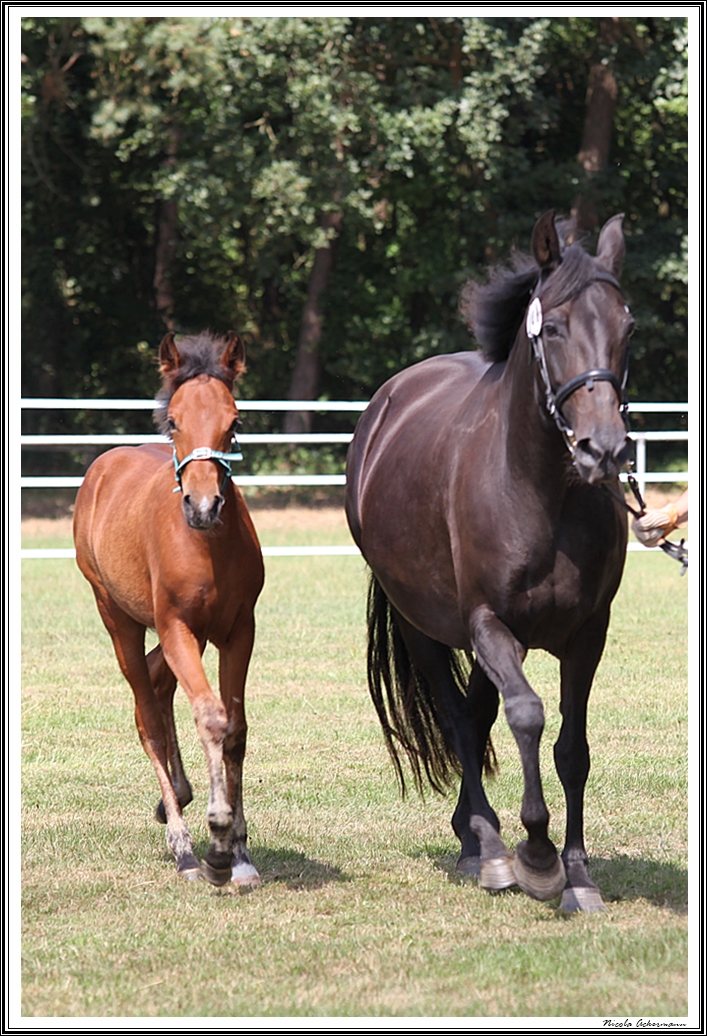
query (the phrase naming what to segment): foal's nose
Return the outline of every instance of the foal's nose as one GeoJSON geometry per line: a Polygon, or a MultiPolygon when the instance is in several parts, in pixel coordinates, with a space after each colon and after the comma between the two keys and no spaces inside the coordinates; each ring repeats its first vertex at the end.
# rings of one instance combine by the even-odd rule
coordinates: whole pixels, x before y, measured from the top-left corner
{"type": "Polygon", "coordinates": [[[218,520],[225,499],[221,494],[196,496],[190,493],[183,495],[182,505],[184,515],[189,526],[194,529],[207,530],[213,527],[218,520]]]}

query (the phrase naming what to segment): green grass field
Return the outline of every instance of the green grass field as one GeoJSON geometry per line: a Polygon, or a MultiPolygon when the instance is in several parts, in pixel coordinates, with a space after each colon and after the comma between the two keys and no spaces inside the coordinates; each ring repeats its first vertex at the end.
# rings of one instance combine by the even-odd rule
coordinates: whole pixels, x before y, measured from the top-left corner
{"type": "MultiPolygon", "coordinates": [[[[457,845],[449,823],[455,800],[412,794],[401,800],[365,684],[365,570],[358,558],[269,558],[248,690],[249,743],[245,769],[245,803],[253,855],[265,883],[250,895],[177,879],[161,828],[151,819],[158,786],[134,728],[131,693],[121,676],[87,584],[71,561],[23,561],[22,859],[23,867],[22,1009],[25,1016],[180,1017],[394,1016],[441,1017],[681,1017],[687,1014],[687,581],[663,554],[629,555],[606,649],[590,702],[589,734],[593,763],[587,790],[586,833],[592,871],[608,905],[605,914],[568,917],[513,890],[493,897],[454,873],[457,845]]],[[[546,704],[547,724],[542,747],[543,775],[555,841],[562,842],[564,803],[552,762],[552,745],[559,729],[557,666],[548,656],[532,653],[525,670],[546,704]]],[[[517,750],[501,717],[493,735],[502,770],[489,790],[510,847],[524,834],[518,818],[522,788],[517,750]]],[[[199,854],[207,848],[205,764],[184,694],[176,699],[183,754],[196,796],[186,813],[199,854]]],[[[263,544],[304,543],[314,534],[306,518],[283,518],[261,525],[263,544]]],[[[317,530],[315,542],[349,542],[339,520],[317,530]]],[[[64,546],[62,535],[43,531],[31,544],[64,546]]],[[[207,651],[207,666],[214,675],[215,657],[207,651]]]]}

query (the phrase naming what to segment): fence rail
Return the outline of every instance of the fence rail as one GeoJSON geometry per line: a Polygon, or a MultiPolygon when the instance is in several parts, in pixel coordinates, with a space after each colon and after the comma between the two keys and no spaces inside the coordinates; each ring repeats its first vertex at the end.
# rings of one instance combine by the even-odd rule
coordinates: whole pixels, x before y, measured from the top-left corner
{"type": "MultiPolygon", "coordinates": [[[[20,445],[30,448],[48,448],[104,447],[168,442],[167,438],[160,435],[140,434],[68,435],[21,435],[20,445]]],[[[157,400],[22,398],[21,403],[22,410],[153,410],[157,405],[157,400]]],[[[281,412],[289,411],[333,412],[359,414],[367,408],[367,401],[296,400],[244,400],[236,402],[240,412],[257,411],[281,412]]],[[[687,482],[688,472],[646,471],[646,443],[660,441],[685,441],[689,437],[686,431],[632,432],[636,447],[635,476],[643,494],[647,483],[687,482]]],[[[345,474],[323,475],[234,475],[234,483],[244,487],[313,487],[345,485],[345,474]]],[[[238,436],[242,445],[286,443],[296,445],[348,444],[354,433],[247,433],[238,436]]],[[[358,555],[356,547],[308,547],[266,548],[262,549],[265,556],[358,555]]],[[[77,488],[82,484],[83,476],[23,476],[20,483],[22,489],[77,488]]],[[[687,403],[651,403],[631,403],[631,413],[661,414],[690,412],[687,403]]],[[[26,549],[21,552],[21,557],[74,557],[73,549],[26,549]]],[[[632,544],[630,549],[638,549],[640,544],[632,544]]]]}

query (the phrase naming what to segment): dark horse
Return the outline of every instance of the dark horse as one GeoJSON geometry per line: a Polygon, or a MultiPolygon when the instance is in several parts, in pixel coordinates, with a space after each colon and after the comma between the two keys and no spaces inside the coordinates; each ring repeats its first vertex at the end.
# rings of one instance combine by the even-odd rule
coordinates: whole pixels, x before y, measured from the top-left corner
{"type": "Polygon", "coordinates": [[[133,690],[137,728],[144,749],[154,768],[162,795],[155,814],[167,827],[167,843],[176,859],[178,873],[187,878],[205,877],[213,884],[257,885],[260,879],[248,853],[242,802],[242,767],[246,744],[244,689],[254,636],[254,607],[263,584],[263,562],[258,540],[241,494],[230,479],[230,461],[241,455],[229,452],[239,417],[232,394],[234,381],[244,368],[244,350],[240,337],[231,331],[225,340],[206,334],[177,341],[170,332],[161,343],[159,355],[163,385],[155,418],[173,444],[118,448],[101,455],[90,467],[77,497],[74,523],[77,563],[94,590],[100,615],[111,636],[120,667],[133,690]],[[207,816],[212,840],[200,869],[181,810],[192,800],[192,790],[183,770],[173,716],[173,700],[177,679],[186,692],[208,764],[210,787],[207,816]],[[208,640],[219,649],[220,700],[210,687],[200,659],[208,640]],[[160,643],[145,656],[145,627],[156,628],[160,643]]]}
{"type": "Polygon", "coordinates": [[[461,772],[461,791],[451,824],[461,843],[460,872],[479,875],[482,887],[495,890],[517,884],[533,897],[547,901],[561,893],[564,910],[602,910],[601,894],[589,878],[583,831],[583,800],[589,765],[586,724],[587,697],[604,647],[611,603],[621,580],[628,530],[617,476],[630,455],[624,399],[629,339],[633,324],[617,281],[624,253],[621,215],[609,220],[600,233],[595,259],[569,237],[550,211],[539,219],[532,234],[532,257],[515,254],[511,269],[495,269],[487,286],[468,285],[461,304],[482,351],[434,357],[397,374],[377,392],[358,425],[348,458],[346,510],[351,531],[373,573],[369,597],[369,688],[404,789],[399,750],[407,753],[418,786],[425,775],[439,790],[461,772]],[[521,665],[529,648],[544,648],[560,659],[562,727],[553,755],[567,802],[566,840],[561,859],[548,835],[549,814],[542,793],[538,752],[544,721],[543,705],[525,678],[521,665]],[[499,691],[522,761],[524,788],[521,818],[528,835],[511,856],[499,836],[500,825],[482,786],[482,772],[491,752],[489,734],[497,715],[499,691]],[[466,677],[464,653],[472,663],[466,677]]]}

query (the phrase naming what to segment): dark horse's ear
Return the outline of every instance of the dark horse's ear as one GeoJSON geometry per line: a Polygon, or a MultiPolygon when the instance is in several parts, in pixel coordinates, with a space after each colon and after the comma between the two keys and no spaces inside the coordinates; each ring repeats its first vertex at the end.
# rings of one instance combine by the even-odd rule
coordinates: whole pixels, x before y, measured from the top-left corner
{"type": "Polygon", "coordinates": [[[159,367],[160,373],[165,374],[175,371],[180,366],[181,358],[175,342],[175,336],[174,332],[169,332],[163,339],[159,348],[159,367]]]}
{"type": "Polygon", "coordinates": [[[596,257],[599,262],[616,277],[620,275],[625,253],[625,245],[622,227],[624,214],[618,214],[607,221],[601,230],[598,241],[596,257]]]}
{"type": "Polygon", "coordinates": [[[228,331],[226,344],[220,360],[221,365],[231,370],[235,380],[245,369],[245,350],[244,345],[239,335],[233,331],[228,331]]]}
{"type": "Polygon", "coordinates": [[[550,210],[542,215],[538,220],[533,230],[531,240],[531,247],[533,255],[539,267],[544,271],[548,271],[554,268],[561,258],[561,252],[559,239],[555,226],[555,210],[550,210]]]}

